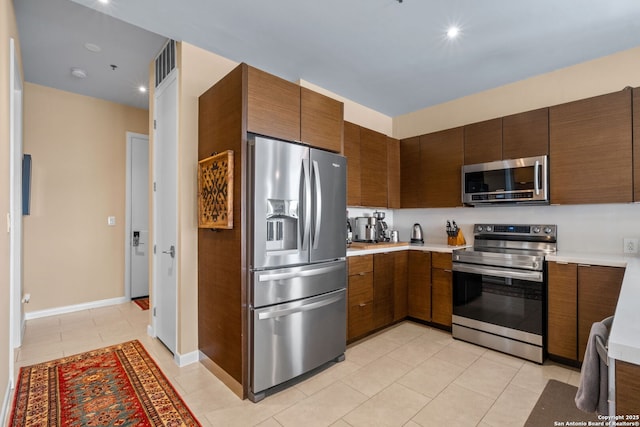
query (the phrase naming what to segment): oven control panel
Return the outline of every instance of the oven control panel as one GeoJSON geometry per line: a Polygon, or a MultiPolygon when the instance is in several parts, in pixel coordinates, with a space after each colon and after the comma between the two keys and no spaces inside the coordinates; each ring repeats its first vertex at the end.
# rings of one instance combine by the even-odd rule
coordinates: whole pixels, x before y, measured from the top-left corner
{"type": "Polygon", "coordinates": [[[555,238],[557,235],[557,225],[541,224],[533,224],[529,225],[517,224],[476,224],[474,227],[474,236],[481,236],[512,236],[529,237],[542,236],[555,238]]]}

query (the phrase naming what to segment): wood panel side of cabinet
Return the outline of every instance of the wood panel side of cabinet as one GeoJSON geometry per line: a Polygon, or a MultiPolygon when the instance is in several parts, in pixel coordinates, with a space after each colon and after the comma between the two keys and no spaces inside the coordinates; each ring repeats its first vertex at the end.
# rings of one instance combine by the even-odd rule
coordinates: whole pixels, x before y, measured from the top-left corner
{"type": "Polygon", "coordinates": [[[408,316],[425,321],[431,321],[431,253],[426,251],[408,251],[407,300],[408,316]]]}
{"type": "Polygon", "coordinates": [[[408,272],[408,251],[401,251],[397,252],[393,252],[394,264],[394,300],[393,309],[394,313],[393,322],[398,321],[407,317],[408,307],[408,286],[407,282],[408,272]]]}
{"type": "MultiPolygon", "coordinates": [[[[246,275],[242,273],[245,261],[242,246],[243,234],[246,230],[246,224],[242,222],[241,203],[234,203],[234,228],[213,233],[205,229],[198,229],[198,347],[205,355],[237,382],[245,397],[248,390],[248,353],[246,337],[248,332],[247,297],[246,275]]],[[[234,170],[241,177],[245,160],[244,142],[242,136],[246,133],[244,128],[243,93],[246,65],[242,63],[199,97],[198,144],[198,158],[203,159],[215,152],[221,152],[229,149],[234,150],[234,170]]],[[[239,201],[244,199],[241,186],[235,185],[233,199],[239,201]]]]}
{"type": "Polygon", "coordinates": [[[452,271],[448,269],[432,268],[432,322],[445,326],[450,327],[452,326],[452,309],[453,305],[452,298],[452,271]]]}
{"type": "Polygon", "coordinates": [[[334,99],[301,86],[300,91],[301,112],[300,123],[300,137],[303,142],[312,146],[325,149],[334,152],[343,153],[343,130],[344,104],[334,99]]]}
{"type": "Polygon", "coordinates": [[[400,165],[400,141],[393,138],[387,137],[387,208],[391,208],[395,209],[401,207],[400,182],[401,178],[400,165]]]}
{"type": "Polygon", "coordinates": [[[362,206],[373,207],[386,207],[387,203],[387,136],[367,128],[361,127],[360,132],[361,176],[361,202],[362,206]]]}
{"type": "Polygon", "coordinates": [[[578,302],[577,279],[577,264],[564,264],[553,262],[548,262],[548,306],[547,345],[549,353],[558,356],[571,360],[577,360],[577,308],[578,302]]]}
{"type": "Polygon", "coordinates": [[[360,131],[360,126],[344,121],[344,154],[347,159],[347,206],[361,206],[361,176],[360,131]]]}
{"type": "Polygon", "coordinates": [[[374,315],[374,327],[379,328],[392,323],[394,315],[394,258],[392,253],[380,253],[374,255],[374,271],[373,275],[374,285],[374,305],[373,309],[374,315]]]}
{"type": "Polygon", "coordinates": [[[402,208],[414,208],[423,207],[421,198],[422,192],[422,173],[420,147],[420,137],[412,137],[400,141],[400,196],[402,208]]]}
{"type": "Polygon", "coordinates": [[[572,102],[551,107],[549,113],[550,139],[550,177],[551,203],[559,204],[610,203],[631,202],[633,198],[631,90],[617,92],[572,102]]]}
{"type": "Polygon", "coordinates": [[[591,327],[594,322],[598,322],[614,314],[625,270],[624,268],[599,266],[588,266],[578,265],[578,360],[583,361],[586,348],[591,327]]]}
{"type": "Polygon", "coordinates": [[[636,416],[640,414],[640,366],[622,361],[615,361],[616,394],[615,398],[616,402],[616,415],[634,415],[636,416]]]}
{"type": "Polygon", "coordinates": [[[418,191],[424,194],[422,206],[432,208],[462,206],[461,183],[461,169],[464,162],[464,128],[460,127],[420,136],[420,155],[421,187],[418,191]]]}
{"type": "Polygon", "coordinates": [[[633,112],[633,175],[634,201],[640,201],[640,88],[633,88],[633,104],[632,108],[633,112]]]}
{"type": "Polygon", "coordinates": [[[515,159],[525,157],[548,155],[549,151],[549,107],[539,109],[503,117],[502,127],[503,137],[503,152],[502,154],[504,159],[515,159]]]}
{"type": "Polygon", "coordinates": [[[499,160],[502,160],[502,117],[481,122],[471,124],[464,126],[464,164],[466,165],[499,160]]]}
{"type": "Polygon", "coordinates": [[[299,141],[301,137],[300,116],[301,111],[300,96],[300,87],[293,83],[247,65],[248,70],[247,83],[247,131],[259,134],[283,139],[291,141],[299,141]]]}

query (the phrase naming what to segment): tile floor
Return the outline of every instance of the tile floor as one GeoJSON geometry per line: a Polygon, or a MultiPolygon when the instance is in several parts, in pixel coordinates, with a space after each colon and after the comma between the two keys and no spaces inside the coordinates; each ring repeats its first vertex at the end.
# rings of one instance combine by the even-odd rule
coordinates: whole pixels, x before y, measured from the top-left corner
{"type": "Polygon", "coordinates": [[[404,322],[348,347],[345,362],[336,364],[308,379],[265,399],[257,404],[240,400],[198,362],[179,369],[174,363],[172,356],[161,343],[147,335],[148,314],[132,302],[119,305],[38,319],[28,320],[23,346],[16,351],[16,367],[24,366],[134,339],[140,340],[196,416],[204,426],[259,426],[263,427],[314,426],[411,426],[523,426],[547,381],[552,378],[578,386],[579,371],[549,362],[539,365],[452,339],[449,333],[411,322],[404,322]]]}

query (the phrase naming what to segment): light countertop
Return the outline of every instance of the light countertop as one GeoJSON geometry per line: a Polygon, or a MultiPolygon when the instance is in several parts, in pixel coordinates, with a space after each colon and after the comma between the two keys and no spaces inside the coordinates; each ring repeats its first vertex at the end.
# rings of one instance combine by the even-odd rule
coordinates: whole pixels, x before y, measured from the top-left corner
{"type": "Polygon", "coordinates": [[[347,251],[347,257],[380,253],[408,250],[413,250],[448,253],[452,253],[454,249],[469,247],[472,245],[456,246],[450,246],[444,243],[443,244],[433,243],[426,243],[422,245],[415,244],[411,244],[407,242],[406,245],[398,246],[362,249],[348,248],[347,251]]]}

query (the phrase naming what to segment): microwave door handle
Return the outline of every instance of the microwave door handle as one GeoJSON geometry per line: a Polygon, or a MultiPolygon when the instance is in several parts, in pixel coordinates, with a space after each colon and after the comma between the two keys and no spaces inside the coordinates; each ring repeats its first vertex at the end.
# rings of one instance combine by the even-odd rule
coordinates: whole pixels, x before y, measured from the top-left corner
{"type": "Polygon", "coordinates": [[[534,169],[534,184],[535,194],[538,195],[540,194],[540,187],[539,183],[540,175],[539,168],[540,170],[540,163],[537,159],[535,162],[534,169]]]}
{"type": "Polygon", "coordinates": [[[318,247],[321,226],[322,224],[322,200],[321,179],[320,179],[318,162],[314,160],[312,163],[312,174],[314,178],[315,189],[314,198],[315,211],[314,220],[314,229],[313,233],[312,242],[313,249],[317,249],[318,247]]]}

